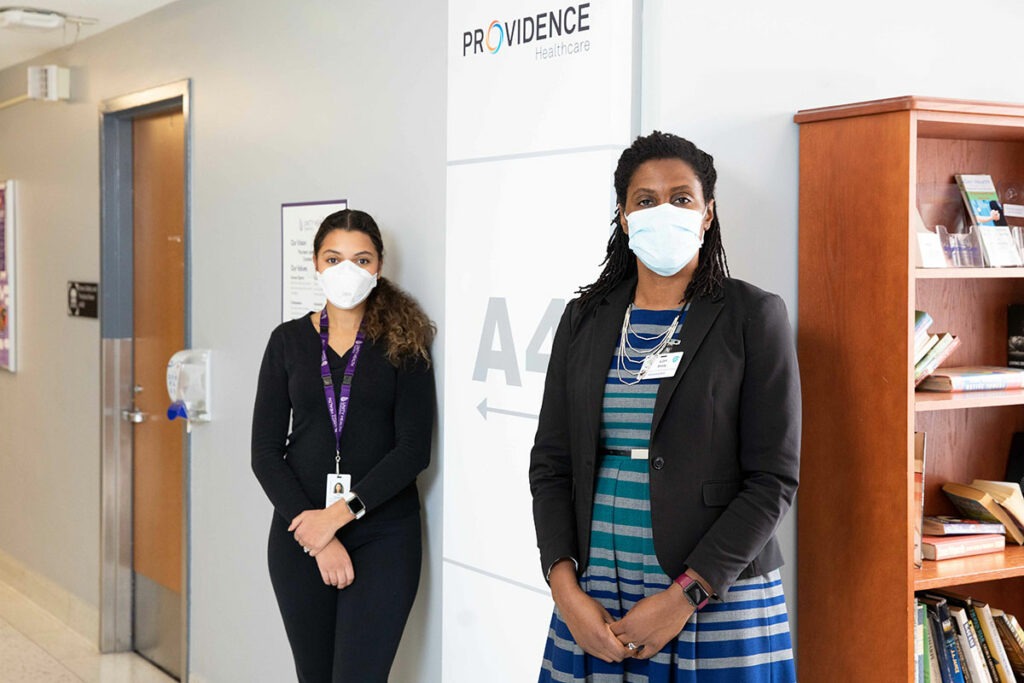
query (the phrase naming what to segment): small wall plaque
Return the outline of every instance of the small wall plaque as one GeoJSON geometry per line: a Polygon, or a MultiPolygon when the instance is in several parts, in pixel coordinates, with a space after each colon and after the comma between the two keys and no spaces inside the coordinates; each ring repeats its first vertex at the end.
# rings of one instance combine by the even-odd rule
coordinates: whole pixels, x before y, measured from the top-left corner
{"type": "Polygon", "coordinates": [[[77,282],[69,281],[67,287],[67,312],[70,317],[98,318],[98,283],[77,282]]]}

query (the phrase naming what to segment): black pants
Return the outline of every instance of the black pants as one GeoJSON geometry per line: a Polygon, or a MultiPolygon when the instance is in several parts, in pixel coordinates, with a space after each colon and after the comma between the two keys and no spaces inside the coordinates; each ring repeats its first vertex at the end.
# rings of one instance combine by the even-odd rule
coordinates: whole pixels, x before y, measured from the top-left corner
{"type": "Polygon", "coordinates": [[[268,549],[270,575],[293,654],[300,683],[386,683],[418,586],[422,556],[419,513],[393,520],[377,521],[369,515],[346,526],[338,535],[353,561],[355,580],[342,590],[324,584],[315,559],[306,554],[287,530],[288,523],[276,516],[271,528],[268,549]]]}

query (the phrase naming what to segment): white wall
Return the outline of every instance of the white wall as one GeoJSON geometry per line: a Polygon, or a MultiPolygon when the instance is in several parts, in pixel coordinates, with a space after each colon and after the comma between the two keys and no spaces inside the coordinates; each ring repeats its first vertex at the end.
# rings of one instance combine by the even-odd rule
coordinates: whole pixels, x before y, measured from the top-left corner
{"type": "MultiPolygon", "coordinates": [[[[249,469],[249,430],[257,370],[269,332],[280,318],[279,205],[284,202],[343,197],[378,218],[386,237],[388,274],[414,293],[443,330],[445,42],[445,1],[411,3],[310,0],[286,4],[232,0],[184,0],[65,50],[32,62],[72,66],[72,104],[28,103],[0,111],[0,176],[21,180],[20,373],[0,378],[0,550],[97,608],[99,603],[99,323],[64,316],[64,282],[70,279],[96,281],[99,277],[98,106],[102,100],[184,78],[193,79],[193,344],[214,349],[214,423],[196,427],[192,441],[192,672],[204,681],[283,681],[295,676],[266,571],[266,538],[272,510],[249,469]],[[56,500],[52,494],[54,478],[71,475],[77,483],[56,500]]],[[[437,461],[421,479],[429,531],[423,584],[393,680],[437,680],[440,668],[440,481],[437,461]]],[[[24,66],[0,71],[0,100],[24,92],[24,66]]],[[[434,355],[444,359],[440,341],[434,355]]]]}
{"type": "MultiPolygon", "coordinates": [[[[792,321],[796,324],[799,130],[792,118],[796,110],[905,95],[1024,102],[1024,74],[1004,56],[1011,47],[1013,31],[998,30],[999,38],[984,46],[973,41],[971,23],[976,17],[1006,28],[1024,26],[1024,4],[1010,0],[978,0],[969,6],[949,0],[924,3],[869,0],[833,4],[802,0],[763,3],[750,0],[722,0],[700,3],[645,0],[644,82],[642,112],[642,130],[662,129],[685,136],[714,156],[719,177],[717,207],[722,218],[723,238],[732,275],[778,293],[786,300],[792,321]]],[[[796,514],[789,514],[779,532],[788,563],[783,572],[792,617],[796,614],[796,514]]]]}

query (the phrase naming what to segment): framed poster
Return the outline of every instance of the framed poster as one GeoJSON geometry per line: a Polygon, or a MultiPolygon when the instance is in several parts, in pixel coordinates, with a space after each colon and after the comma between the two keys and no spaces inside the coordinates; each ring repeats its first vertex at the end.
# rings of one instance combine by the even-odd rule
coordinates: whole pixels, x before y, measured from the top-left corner
{"type": "Polygon", "coordinates": [[[313,241],[320,224],[328,215],[347,208],[347,199],[282,204],[281,213],[282,235],[282,323],[323,308],[326,299],[316,281],[313,259],[313,241]]]}
{"type": "Polygon", "coordinates": [[[13,180],[0,183],[0,368],[13,373],[16,369],[16,241],[15,184],[13,180]]]}

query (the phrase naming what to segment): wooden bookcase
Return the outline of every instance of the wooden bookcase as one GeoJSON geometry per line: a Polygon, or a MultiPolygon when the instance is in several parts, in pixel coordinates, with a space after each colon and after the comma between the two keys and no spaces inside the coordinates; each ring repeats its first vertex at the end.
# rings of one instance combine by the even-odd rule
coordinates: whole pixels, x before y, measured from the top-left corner
{"type": "Polygon", "coordinates": [[[925,513],[953,513],[940,488],[943,482],[1003,478],[1012,432],[1024,430],[1024,392],[988,392],[955,396],[915,393],[912,378],[914,309],[927,310],[936,320],[929,330],[953,332],[963,344],[945,364],[1006,364],[1006,306],[1024,300],[1024,269],[916,269],[912,215],[920,204],[927,225],[943,222],[941,196],[956,198],[954,173],[988,173],[996,180],[1024,181],[1024,106],[916,97],[903,97],[799,112],[794,119],[800,126],[799,299],[798,342],[804,404],[802,462],[798,509],[798,664],[800,681],[914,681],[913,591],[946,586],[1024,617],[1024,548],[1012,546],[1002,553],[913,566],[913,433],[926,431],[925,513]]]}

